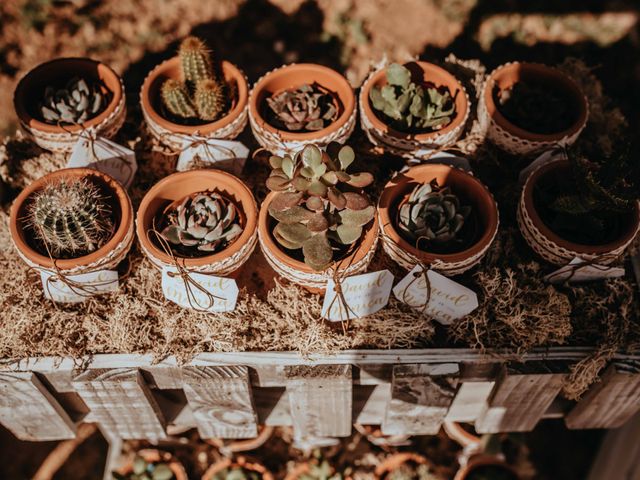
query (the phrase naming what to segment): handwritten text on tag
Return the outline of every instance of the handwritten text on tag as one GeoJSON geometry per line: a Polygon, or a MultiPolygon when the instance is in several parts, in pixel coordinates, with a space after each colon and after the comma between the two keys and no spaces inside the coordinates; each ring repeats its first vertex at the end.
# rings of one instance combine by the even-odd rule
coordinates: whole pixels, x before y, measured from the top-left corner
{"type": "Polygon", "coordinates": [[[55,272],[41,271],[41,280],[45,297],[51,300],[62,303],[79,303],[84,301],[89,297],[103,293],[113,292],[117,291],[119,286],[118,277],[118,272],[110,270],[103,270],[84,274],[66,276],[67,282],[60,280],[55,272]]]}
{"type": "Polygon", "coordinates": [[[176,170],[181,171],[190,170],[196,168],[211,167],[226,171],[235,175],[240,175],[250,151],[242,142],[216,139],[203,139],[198,142],[198,138],[185,141],[186,147],[181,153],[176,166],[176,170]],[[192,142],[194,146],[189,146],[192,142]]]}
{"type": "Polygon", "coordinates": [[[423,309],[427,315],[431,316],[444,325],[452,324],[454,320],[462,318],[478,307],[478,301],[476,293],[452,280],[432,270],[427,271],[430,288],[430,292],[428,290],[421,265],[417,265],[393,289],[394,295],[401,301],[417,309],[423,309]]]}
{"type": "Polygon", "coordinates": [[[555,284],[565,282],[574,283],[601,280],[611,278],[616,278],[624,276],[625,272],[624,268],[607,266],[595,264],[591,264],[576,256],[570,263],[549,274],[544,277],[545,281],[555,284]]]}
{"type": "Polygon", "coordinates": [[[175,268],[164,266],[162,272],[162,287],[165,298],[184,308],[212,312],[224,312],[231,311],[235,308],[239,291],[235,279],[196,273],[189,273],[190,281],[185,281],[175,268]]]}
{"type": "Polygon", "coordinates": [[[327,286],[322,309],[322,316],[331,321],[343,321],[366,316],[378,311],[387,305],[393,283],[393,275],[387,270],[348,277],[340,281],[342,300],[336,289],[333,279],[329,280],[327,286]]]}

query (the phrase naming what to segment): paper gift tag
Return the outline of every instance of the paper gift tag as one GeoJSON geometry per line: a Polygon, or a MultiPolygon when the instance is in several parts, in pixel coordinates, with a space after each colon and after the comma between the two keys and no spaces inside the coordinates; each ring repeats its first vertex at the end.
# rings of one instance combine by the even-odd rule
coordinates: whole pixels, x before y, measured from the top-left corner
{"type": "Polygon", "coordinates": [[[84,132],[80,136],[73,149],[67,165],[68,168],[86,167],[93,168],[109,175],[115,179],[127,189],[133,181],[137,168],[137,164],[134,151],[105,138],[98,136],[92,142],[91,139],[93,134],[88,132],[84,132]]]}
{"type": "MultiPolygon", "coordinates": [[[[478,301],[476,293],[460,284],[432,270],[427,270],[430,287],[430,295],[425,313],[444,325],[449,325],[455,320],[463,317],[470,313],[478,307],[478,301]]],[[[416,265],[392,290],[397,299],[417,309],[423,309],[427,300],[428,290],[421,265],[416,265]]]]}
{"type": "Polygon", "coordinates": [[[348,277],[340,281],[344,304],[337,291],[335,283],[332,278],[328,281],[322,309],[322,316],[331,321],[343,321],[363,317],[378,311],[387,305],[394,279],[393,275],[387,270],[383,270],[365,274],[348,277]]]}
{"type": "Polygon", "coordinates": [[[164,266],[162,272],[162,287],[165,298],[184,308],[212,312],[225,312],[234,310],[239,292],[236,281],[234,279],[190,272],[189,275],[191,281],[185,281],[175,267],[168,267],[164,266]]]}
{"type": "Polygon", "coordinates": [[[415,154],[415,158],[410,159],[408,163],[412,165],[419,164],[426,164],[440,163],[459,168],[468,172],[472,172],[472,170],[468,159],[446,152],[439,152],[425,160],[420,158],[429,155],[434,149],[424,148],[416,151],[415,154]]]}
{"type": "Polygon", "coordinates": [[[563,158],[564,155],[562,151],[554,148],[555,149],[548,150],[544,152],[534,160],[526,167],[522,169],[519,175],[519,180],[520,184],[524,184],[529,175],[540,166],[549,162],[563,158]]]}
{"type": "Polygon", "coordinates": [[[41,280],[45,297],[51,300],[62,303],[77,303],[85,301],[89,297],[103,293],[114,292],[119,289],[118,272],[110,270],[103,270],[84,274],[65,276],[66,282],[60,280],[55,272],[41,271],[41,280]]]}
{"type": "Polygon", "coordinates": [[[192,137],[185,141],[185,147],[180,154],[176,167],[176,171],[184,171],[196,168],[211,167],[223,170],[236,175],[240,175],[250,151],[242,142],[216,139],[201,139],[197,137],[192,137]],[[193,146],[188,146],[193,143],[193,146]]]}
{"type": "Polygon", "coordinates": [[[624,276],[625,272],[625,268],[607,266],[594,264],[591,264],[576,256],[565,266],[549,274],[544,277],[545,281],[555,284],[566,282],[573,283],[601,280],[611,278],[616,278],[624,276]]]}

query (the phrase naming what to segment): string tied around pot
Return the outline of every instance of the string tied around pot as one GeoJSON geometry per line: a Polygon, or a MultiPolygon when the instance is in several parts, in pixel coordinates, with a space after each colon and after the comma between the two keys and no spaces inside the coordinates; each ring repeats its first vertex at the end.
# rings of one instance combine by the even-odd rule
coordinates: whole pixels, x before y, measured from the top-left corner
{"type": "Polygon", "coordinates": [[[349,329],[349,323],[351,319],[351,313],[354,319],[358,317],[355,311],[349,306],[343,291],[342,282],[347,277],[346,273],[353,262],[355,257],[352,253],[355,248],[353,243],[340,261],[334,261],[328,270],[331,272],[332,279],[334,283],[334,290],[336,294],[328,305],[327,312],[331,312],[338,301],[338,311],[343,332],[346,335],[349,329]],[[349,260],[347,265],[342,265],[347,257],[349,260]]]}
{"type": "Polygon", "coordinates": [[[612,269],[613,267],[606,265],[601,265],[600,262],[605,261],[613,261],[620,256],[609,253],[601,253],[603,254],[596,255],[588,259],[580,258],[580,262],[564,266],[547,276],[546,280],[552,283],[552,279],[562,275],[569,274],[561,283],[569,283],[572,278],[581,270],[586,267],[591,267],[602,272],[606,272],[612,269]]]}

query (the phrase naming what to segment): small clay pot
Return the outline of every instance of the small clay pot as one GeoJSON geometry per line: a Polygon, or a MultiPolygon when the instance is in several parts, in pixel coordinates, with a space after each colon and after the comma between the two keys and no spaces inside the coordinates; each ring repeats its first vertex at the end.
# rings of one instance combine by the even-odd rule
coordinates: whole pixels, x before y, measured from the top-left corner
{"type": "Polygon", "coordinates": [[[586,125],[588,118],[588,102],[584,94],[576,82],[559,70],[545,65],[536,63],[513,62],[502,65],[490,73],[484,84],[478,107],[478,117],[488,129],[487,134],[492,143],[511,154],[528,155],[546,150],[558,144],[565,145],[570,145],[574,143],[586,125]],[[510,88],[519,81],[529,81],[542,85],[546,85],[562,93],[571,101],[576,112],[576,120],[566,130],[551,134],[540,134],[527,131],[512,123],[503,116],[495,102],[493,92],[496,87],[502,91],[510,88]]]}
{"type": "Polygon", "coordinates": [[[414,268],[417,260],[437,271],[448,276],[460,274],[477,265],[488,250],[497,233],[499,221],[497,205],[490,191],[475,177],[461,169],[442,164],[423,164],[411,168],[404,173],[396,175],[385,187],[378,203],[378,214],[383,246],[387,254],[397,263],[408,270],[414,268]],[[474,243],[466,249],[459,252],[447,254],[431,253],[416,248],[402,237],[396,227],[396,221],[399,208],[406,200],[417,185],[429,183],[435,178],[440,186],[447,186],[461,198],[462,204],[472,206],[472,215],[476,216],[477,231],[474,243]]]}
{"type": "Polygon", "coordinates": [[[120,183],[108,175],[99,171],[87,168],[73,168],[58,170],[48,174],[33,182],[22,191],[15,200],[11,209],[9,225],[12,240],[21,258],[32,268],[54,271],[56,267],[62,272],[70,275],[108,269],[113,268],[125,258],[132,244],[134,237],[134,227],[132,206],[128,195],[120,183]],[[27,226],[27,214],[32,194],[40,190],[46,185],[57,181],[62,178],[87,178],[101,189],[111,206],[115,219],[116,229],[111,238],[100,248],[86,255],[76,258],[55,260],[55,265],[49,256],[41,253],[34,248],[32,236],[27,226]]]}
{"type": "MultiPolygon", "coordinates": [[[[174,475],[176,480],[189,480],[183,465],[172,455],[169,452],[161,451],[154,449],[142,449],[135,453],[140,456],[148,463],[165,463],[170,468],[174,475]]],[[[123,467],[117,470],[117,473],[124,475],[128,475],[133,473],[133,456],[123,467]]]]}
{"type": "Polygon", "coordinates": [[[457,422],[445,421],[443,424],[443,428],[448,437],[463,447],[469,447],[480,446],[481,438],[469,432],[463,428],[461,424],[457,422]]]}
{"type": "Polygon", "coordinates": [[[487,455],[483,455],[481,454],[470,458],[466,465],[460,467],[453,480],[466,480],[475,471],[483,467],[490,466],[498,467],[512,474],[514,480],[518,480],[521,478],[514,469],[503,461],[496,457],[487,455]]]}
{"type": "Polygon", "coordinates": [[[254,136],[261,146],[273,153],[283,154],[297,151],[306,144],[312,143],[322,148],[334,141],[344,144],[354,131],[356,120],[356,104],[354,92],[348,81],[337,72],[325,66],[314,64],[291,64],[273,70],[262,77],[254,84],[249,99],[249,119],[254,136]],[[285,130],[281,130],[270,124],[264,116],[267,98],[284,90],[290,89],[313,83],[317,83],[333,95],[338,107],[338,118],[333,122],[321,130],[308,132],[292,132],[285,130]]]}
{"type": "Polygon", "coordinates": [[[401,452],[386,457],[384,461],[377,466],[375,470],[375,475],[377,479],[383,480],[388,477],[390,473],[399,468],[404,464],[409,463],[414,463],[418,465],[427,464],[433,468],[433,463],[423,456],[412,452],[401,452]]]}
{"type": "Polygon", "coordinates": [[[621,256],[636,236],[640,228],[640,202],[636,202],[635,209],[625,217],[626,223],[617,239],[609,243],[601,245],[583,245],[566,240],[555,233],[543,222],[535,207],[533,193],[538,182],[544,182],[546,178],[560,178],[572,175],[570,162],[565,159],[559,159],[541,165],[529,175],[524,185],[518,206],[517,217],[519,228],[525,240],[534,251],[547,261],[555,265],[564,266],[576,257],[588,260],[596,259],[598,264],[607,265],[612,263],[621,256]]]}
{"type": "Polygon", "coordinates": [[[459,138],[463,131],[470,112],[470,104],[468,96],[463,86],[452,74],[440,67],[426,62],[416,61],[403,65],[409,69],[415,82],[426,82],[433,83],[437,87],[446,87],[455,99],[455,116],[449,124],[441,129],[432,132],[416,133],[409,133],[396,130],[385,123],[383,115],[374,109],[369,96],[373,87],[381,87],[387,84],[386,75],[386,67],[372,73],[365,81],[361,89],[359,98],[361,121],[363,129],[372,143],[388,148],[400,154],[408,154],[421,148],[433,148],[451,144],[459,138]]]}
{"type": "MultiPolygon", "coordinates": [[[[297,260],[291,257],[282,249],[273,236],[272,231],[277,222],[268,214],[268,209],[277,192],[272,192],[267,195],[261,206],[259,214],[258,233],[261,249],[270,266],[281,276],[294,283],[300,285],[313,293],[321,293],[325,291],[328,280],[333,278],[331,270],[316,271],[302,261],[297,260]]],[[[339,261],[340,274],[345,277],[365,272],[373,257],[377,244],[378,236],[376,215],[371,223],[364,228],[363,234],[356,247],[349,255],[339,261]]]]}
{"type": "Polygon", "coordinates": [[[402,446],[409,445],[411,436],[409,435],[384,435],[382,432],[381,426],[377,425],[368,425],[354,424],[354,428],[362,435],[366,437],[369,442],[375,445],[383,448],[387,447],[402,446]]]}
{"type": "Polygon", "coordinates": [[[234,203],[241,218],[242,234],[223,250],[214,254],[196,258],[180,258],[180,264],[190,271],[225,276],[230,275],[248,260],[257,243],[257,221],[258,215],[256,203],[251,190],[238,178],[223,171],[212,169],[201,169],[175,173],[164,178],[154,185],[143,197],[136,215],[136,232],[143,251],[157,268],[176,266],[174,261],[163,249],[151,231],[160,214],[168,205],[194,193],[209,190],[217,192],[234,203]]]}
{"type": "Polygon", "coordinates": [[[21,129],[41,147],[54,152],[71,152],[80,134],[84,129],[93,129],[100,136],[110,138],[114,136],[124,123],[126,112],[124,88],[121,78],[108,66],[100,62],[87,58],[59,58],[41,64],[30,71],[20,80],[14,93],[14,107],[20,123],[21,129]],[[53,125],[44,121],[39,110],[39,105],[44,96],[45,87],[63,88],[74,76],[101,83],[103,93],[110,93],[110,101],[101,113],[80,125],[53,125]]]}
{"type": "Polygon", "coordinates": [[[213,122],[196,125],[184,125],[170,121],[161,114],[161,101],[160,92],[162,84],[168,79],[182,80],[182,74],[180,58],[176,56],[159,64],[149,73],[145,79],[140,92],[140,101],[142,110],[149,132],[159,143],[177,150],[183,148],[190,136],[197,135],[201,137],[231,140],[235,138],[244,130],[247,120],[248,83],[244,74],[239,68],[227,61],[221,61],[221,69],[226,81],[230,86],[235,95],[229,110],[223,117],[213,122]]]}
{"type": "Polygon", "coordinates": [[[274,480],[273,476],[263,464],[254,461],[241,456],[233,460],[228,458],[221,460],[210,466],[202,477],[202,480],[213,480],[216,474],[221,471],[228,468],[235,468],[239,467],[247,470],[256,472],[262,476],[262,480],[274,480]]]}

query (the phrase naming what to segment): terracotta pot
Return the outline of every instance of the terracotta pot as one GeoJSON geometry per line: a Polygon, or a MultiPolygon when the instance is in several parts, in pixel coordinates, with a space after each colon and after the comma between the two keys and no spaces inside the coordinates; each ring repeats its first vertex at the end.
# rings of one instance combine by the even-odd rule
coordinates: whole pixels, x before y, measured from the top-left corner
{"type": "Polygon", "coordinates": [[[453,480],[466,480],[475,471],[486,466],[492,466],[499,467],[512,474],[513,476],[513,480],[518,480],[521,478],[514,469],[503,461],[495,457],[486,455],[480,455],[471,457],[467,464],[463,466],[458,470],[453,480]]]}
{"type": "Polygon", "coordinates": [[[557,69],[542,64],[513,62],[503,65],[492,71],[485,81],[478,108],[478,117],[488,129],[487,133],[489,140],[508,153],[524,155],[541,152],[558,144],[565,145],[570,145],[574,143],[586,125],[588,118],[588,101],[577,83],[568,76],[557,69]],[[570,127],[563,131],[551,134],[540,134],[527,131],[513,124],[503,116],[494,101],[493,91],[496,87],[502,90],[509,89],[519,81],[534,81],[539,84],[551,86],[564,94],[574,105],[576,112],[576,119],[570,127]]]}
{"type": "MultiPolygon", "coordinates": [[[[272,232],[275,222],[269,214],[268,209],[277,192],[272,192],[267,195],[261,206],[259,214],[258,232],[261,249],[270,266],[281,276],[294,283],[302,286],[313,293],[320,293],[325,291],[328,280],[334,277],[330,269],[323,271],[316,271],[304,263],[291,257],[282,249],[273,236],[272,232]]],[[[351,254],[340,260],[340,264],[345,266],[339,268],[342,275],[350,276],[365,272],[373,257],[377,244],[378,237],[377,226],[377,215],[365,229],[357,247],[351,254]]]]}
{"type": "Polygon", "coordinates": [[[121,78],[108,66],[100,62],[87,58],[59,58],[42,64],[29,71],[19,82],[14,94],[14,107],[23,131],[41,147],[54,152],[70,152],[77,141],[82,129],[94,129],[98,135],[108,138],[113,137],[124,123],[126,112],[124,88],[121,78]],[[75,76],[101,82],[104,92],[110,92],[111,96],[110,102],[100,114],[80,125],[53,125],[43,121],[39,111],[39,104],[43,97],[46,86],[62,87],[75,76]]]}
{"type": "Polygon", "coordinates": [[[463,447],[472,447],[477,446],[481,443],[481,438],[469,432],[463,428],[461,424],[457,422],[445,421],[443,424],[443,428],[448,437],[456,442],[463,447]]]}
{"type": "Polygon", "coordinates": [[[262,476],[262,480],[274,480],[272,474],[268,471],[264,465],[241,456],[233,460],[227,458],[216,463],[210,466],[202,477],[202,480],[213,480],[216,474],[221,471],[228,468],[235,468],[240,467],[244,469],[256,472],[262,476]]]}
{"type": "Polygon", "coordinates": [[[489,190],[476,178],[463,170],[443,164],[423,164],[411,168],[406,172],[395,176],[385,187],[379,201],[378,208],[379,222],[384,250],[393,260],[407,270],[411,270],[417,264],[416,259],[435,270],[447,276],[460,274],[475,266],[487,252],[497,233],[499,221],[497,205],[489,190]],[[397,212],[400,206],[408,197],[417,185],[427,183],[437,179],[439,186],[449,186],[455,194],[461,197],[462,203],[472,206],[477,220],[477,240],[468,248],[457,253],[443,254],[430,253],[416,248],[401,236],[396,227],[397,212]]]}
{"type": "Polygon", "coordinates": [[[273,434],[274,427],[266,425],[260,425],[258,428],[258,435],[254,438],[239,440],[228,441],[228,442],[221,438],[214,438],[204,439],[205,442],[216,447],[224,455],[254,450],[260,448],[273,434]]]}
{"type": "Polygon", "coordinates": [[[560,266],[564,266],[576,257],[580,257],[586,260],[597,259],[598,264],[608,265],[615,261],[622,254],[631,243],[640,229],[640,202],[636,203],[635,209],[626,218],[627,222],[618,238],[612,242],[602,245],[586,245],[574,243],[562,238],[545,225],[535,208],[533,196],[535,185],[551,177],[559,178],[572,175],[570,162],[564,158],[543,164],[531,173],[525,182],[518,205],[517,218],[521,233],[528,244],[535,252],[550,263],[560,266]]]}
{"type": "MultiPolygon", "coordinates": [[[[148,463],[166,463],[175,476],[175,480],[188,480],[186,472],[182,464],[172,455],[169,452],[161,451],[154,449],[146,449],[135,452],[144,459],[148,463]]],[[[117,473],[124,475],[130,475],[133,471],[133,458],[131,458],[125,466],[117,470],[117,473]]]]}
{"type": "Polygon", "coordinates": [[[455,116],[450,124],[437,131],[414,134],[396,130],[386,124],[381,114],[374,110],[369,97],[372,88],[386,85],[386,67],[372,73],[365,81],[360,91],[359,100],[362,126],[370,141],[376,145],[385,147],[397,154],[405,154],[410,155],[413,151],[423,148],[434,148],[453,143],[459,138],[463,131],[470,112],[470,104],[468,96],[462,84],[451,74],[442,68],[427,62],[415,61],[404,65],[412,72],[413,80],[417,82],[430,82],[439,87],[446,87],[455,99],[455,116]]]}
{"type": "Polygon", "coordinates": [[[255,83],[250,94],[249,103],[249,119],[254,136],[261,146],[273,153],[283,154],[297,151],[306,144],[312,143],[321,148],[334,141],[344,144],[354,131],[356,120],[356,102],[352,87],[346,79],[337,72],[325,66],[314,64],[291,64],[273,70],[262,77],[255,83]],[[328,126],[318,131],[306,132],[291,132],[279,129],[268,123],[263,114],[267,98],[281,91],[316,82],[334,95],[338,104],[338,118],[328,126]]]}
{"type": "Polygon", "coordinates": [[[380,464],[375,468],[375,476],[379,479],[385,479],[390,473],[399,468],[404,464],[409,463],[414,463],[419,465],[426,464],[433,467],[433,463],[423,456],[421,455],[410,452],[401,452],[389,456],[380,464]]]}
{"type": "Polygon", "coordinates": [[[40,190],[46,185],[62,178],[88,178],[101,189],[109,200],[116,219],[116,229],[111,239],[100,248],[93,252],[83,256],[71,259],[60,259],[55,261],[55,266],[64,273],[71,275],[113,268],[124,259],[132,244],[134,236],[134,227],[132,206],[128,195],[120,183],[106,174],[89,168],[74,168],[58,170],[38,179],[25,188],[18,196],[12,206],[10,216],[10,231],[13,242],[21,258],[31,267],[43,270],[54,271],[54,263],[48,255],[42,254],[34,248],[31,236],[26,226],[27,209],[29,205],[31,195],[40,190]]]}
{"type": "Polygon", "coordinates": [[[182,80],[182,74],[179,57],[177,56],[163,62],[154,68],[145,79],[140,92],[140,101],[142,110],[149,132],[160,143],[176,150],[183,148],[190,136],[197,135],[201,137],[233,140],[244,130],[247,120],[248,85],[244,73],[234,65],[226,61],[221,61],[221,69],[227,83],[233,86],[236,96],[229,111],[221,118],[213,122],[196,125],[184,125],[172,122],[162,116],[160,108],[161,104],[160,89],[165,80],[170,79],[182,80]]]}
{"type": "Polygon", "coordinates": [[[202,169],[175,173],[164,178],[157,183],[146,193],[141,202],[136,217],[136,232],[143,251],[159,270],[164,266],[175,266],[174,262],[164,250],[150,231],[159,214],[170,204],[181,199],[190,194],[207,190],[213,190],[234,202],[238,210],[243,228],[241,235],[222,251],[202,257],[180,259],[180,264],[190,271],[225,276],[229,275],[246,262],[257,244],[257,220],[258,214],[255,200],[249,188],[238,178],[228,173],[213,169],[202,169]]]}
{"type": "Polygon", "coordinates": [[[381,426],[377,425],[368,425],[354,424],[354,428],[362,435],[366,437],[368,441],[375,445],[382,447],[402,446],[409,445],[411,436],[409,435],[384,435],[382,432],[381,426]]]}

